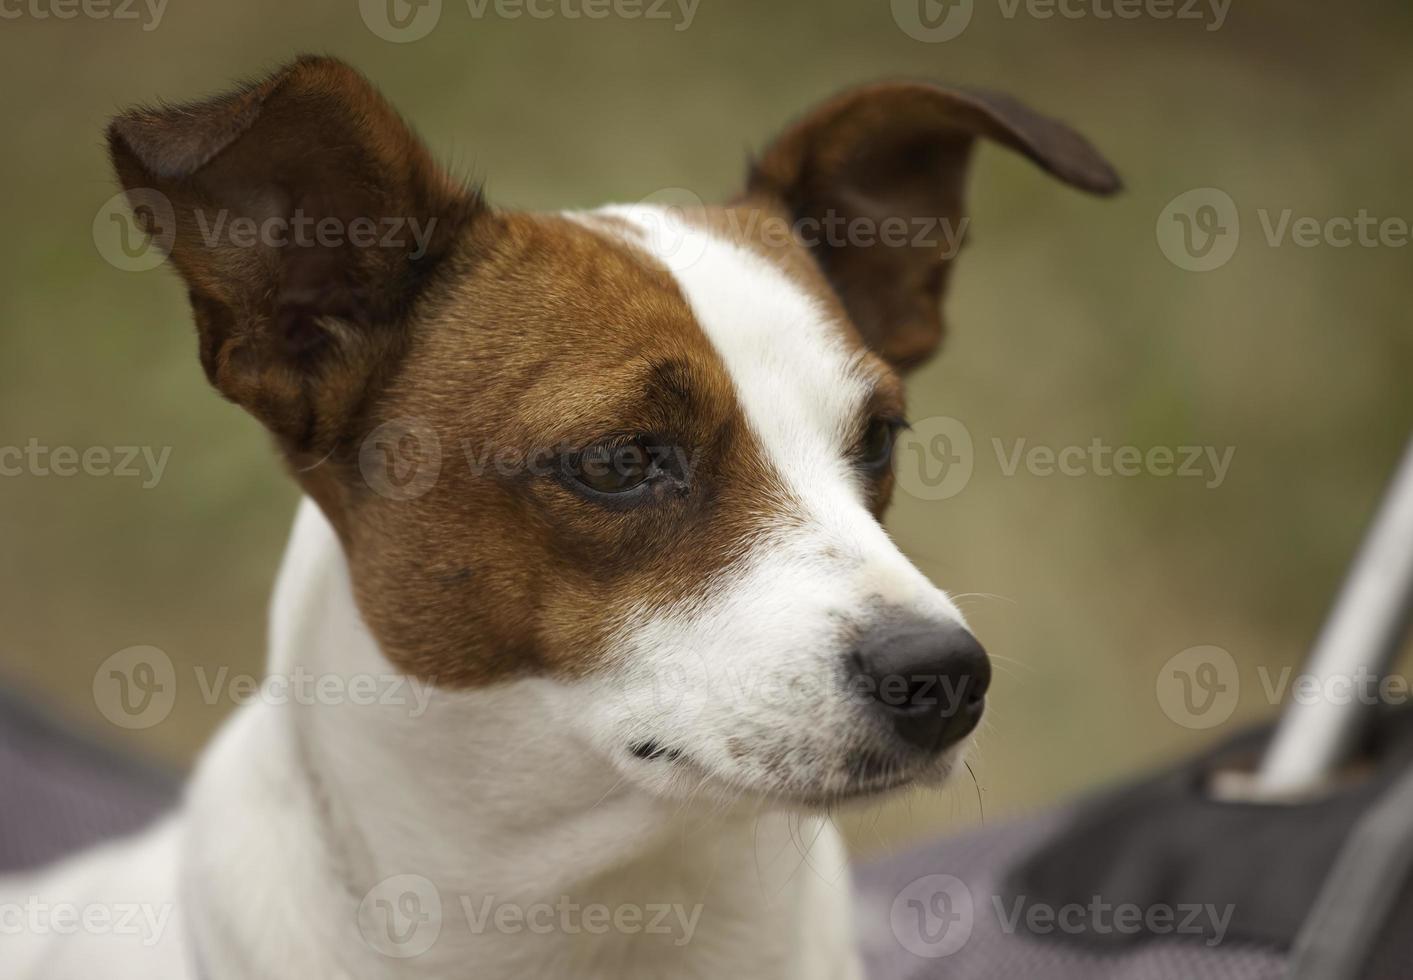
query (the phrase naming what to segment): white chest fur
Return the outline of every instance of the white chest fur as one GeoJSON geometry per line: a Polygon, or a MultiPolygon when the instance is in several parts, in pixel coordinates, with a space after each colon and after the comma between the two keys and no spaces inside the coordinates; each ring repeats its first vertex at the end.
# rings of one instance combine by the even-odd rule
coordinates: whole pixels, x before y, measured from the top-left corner
{"type": "Polygon", "coordinates": [[[312,703],[258,701],[241,709],[203,756],[181,813],[149,834],[75,859],[45,875],[0,883],[0,902],[147,906],[161,927],[123,934],[32,929],[0,937],[9,976],[145,978],[387,977],[612,977],[855,978],[858,974],[849,921],[849,882],[841,842],[827,821],[775,813],[754,814],[664,803],[620,784],[613,770],[554,724],[564,704],[547,681],[524,681],[468,693],[391,688],[396,676],[357,616],[337,540],[316,508],[304,503],[284,562],[272,611],[270,671],[339,679],[342,694],[312,703]],[[368,697],[348,696],[365,677],[368,697]]]}

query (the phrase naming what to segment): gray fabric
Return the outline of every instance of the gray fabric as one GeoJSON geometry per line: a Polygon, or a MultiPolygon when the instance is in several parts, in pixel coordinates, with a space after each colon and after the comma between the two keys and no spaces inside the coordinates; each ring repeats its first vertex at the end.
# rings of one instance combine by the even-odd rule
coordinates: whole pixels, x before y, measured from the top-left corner
{"type": "Polygon", "coordinates": [[[1368,964],[1364,977],[1368,980],[1406,980],[1413,975],[1413,951],[1409,948],[1413,940],[1413,876],[1409,877],[1385,924],[1381,938],[1368,964]]]}
{"type": "MultiPolygon", "coordinates": [[[[1074,819],[1057,840],[1016,865],[1007,879],[1007,889],[1049,909],[1099,896],[1141,908],[1214,907],[1231,911],[1221,937],[1289,951],[1299,935],[1346,843],[1363,817],[1413,766],[1413,712],[1401,711],[1379,715],[1369,730],[1364,755],[1375,761],[1361,779],[1341,784],[1338,791],[1294,806],[1214,799],[1206,789],[1212,773],[1245,768],[1261,756],[1269,739],[1268,727],[1239,734],[1167,769],[1095,795],[1076,809],[1074,819]]],[[[1101,946],[1147,941],[1144,933],[1091,932],[1075,937],[1101,946]]]]}
{"type": "Polygon", "coordinates": [[[1004,924],[1013,911],[1002,881],[1008,869],[1023,855],[1046,840],[1071,817],[1068,811],[1033,820],[1006,824],[931,843],[910,852],[864,865],[856,871],[857,919],[869,980],[1140,980],[1280,980],[1286,976],[1282,951],[1257,945],[1225,942],[1209,948],[1200,940],[1158,938],[1140,944],[1107,948],[1027,935],[1022,930],[1008,931],[1004,924]],[[944,916],[961,914],[962,918],[943,925],[944,916]],[[928,895],[940,895],[944,901],[930,905],[928,895]],[[968,904],[971,912],[968,930],[965,914],[968,904]]]}
{"type": "Polygon", "coordinates": [[[1291,957],[1290,980],[1358,980],[1365,975],[1377,940],[1407,883],[1413,862],[1413,771],[1409,771],[1366,812],[1347,841],[1296,942],[1291,957]]]}
{"type": "Polygon", "coordinates": [[[80,736],[16,695],[0,690],[0,872],[29,870],[98,842],[138,830],[176,803],[179,783],[172,775],[147,768],[80,736]]]}

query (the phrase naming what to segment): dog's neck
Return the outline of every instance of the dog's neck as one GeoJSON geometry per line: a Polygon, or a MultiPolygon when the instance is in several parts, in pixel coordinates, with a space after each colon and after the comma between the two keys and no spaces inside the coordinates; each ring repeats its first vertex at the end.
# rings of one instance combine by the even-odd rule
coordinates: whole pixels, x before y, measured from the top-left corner
{"type": "Polygon", "coordinates": [[[574,708],[572,690],[548,681],[523,681],[472,692],[444,692],[404,682],[380,652],[357,613],[339,545],[323,516],[306,501],[283,565],[272,612],[271,673],[330,685],[311,703],[261,703],[245,707],[204,759],[192,790],[186,871],[195,944],[210,980],[231,976],[307,975],[364,977],[657,976],[854,976],[848,926],[848,881],[837,836],[817,819],[660,802],[622,784],[609,764],[567,736],[555,720],[574,708]]]}

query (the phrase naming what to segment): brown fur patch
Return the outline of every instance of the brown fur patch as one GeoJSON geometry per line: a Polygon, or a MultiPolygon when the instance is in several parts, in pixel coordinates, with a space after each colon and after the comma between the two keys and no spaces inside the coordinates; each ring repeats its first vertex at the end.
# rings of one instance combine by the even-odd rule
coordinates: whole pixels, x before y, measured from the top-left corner
{"type": "Polygon", "coordinates": [[[701,597],[705,584],[736,561],[789,502],[742,417],[728,374],[667,272],[647,263],[635,251],[563,218],[498,214],[482,224],[454,271],[420,309],[403,364],[360,429],[402,419],[436,435],[443,456],[439,477],[426,493],[409,501],[390,499],[348,480],[346,454],[341,527],[361,608],[387,654],[411,671],[447,686],[465,686],[532,672],[577,675],[613,656],[607,642],[627,612],[701,597]],[[621,512],[587,501],[554,474],[512,462],[545,457],[622,432],[649,432],[689,461],[691,480],[687,489],[621,512]]]}
{"type": "Polygon", "coordinates": [[[412,301],[484,208],[478,193],[448,178],[405,122],[356,71],[332,58],[304,57],[265,79],[201,103],[130,110],[113,121],[107,131],[111,158],[140,221],[170,249],[171,261],[187,283],[198,328],[200,359],[213,386],[270,427],[287,451],[321,454],[331,447],[377,375],[396,360],[406,336],[399,328],[412,301]]]}
{"type": "MultiPolygon", "coordinates": [[[[495,212],[436,167],[411,130],[360,75],[333,59],[303,58],[267,79],[201,104],[128,112],[109,127],[113,164],[129,193],[155,188],[173,205],[172,259],[190,289],[203,364],[214,385],[272,429],[300,483],[327,515],[345,546],[358,605],[384,652],[400,667],[446,687],[467,687],[530,674],[577,676],[612,661],[614,632],[632,611],[707,600],[710,587],[765,534],[796,519],[796,508],[744,419],[729,374],[670,275],[634,245],[632,230],[612,217],[567,218],[495,212]],[[416,219],[434,227],[419,248],[338,244],[233,246],[203,234],[202,215],[283,220],[305,211],[350,226],[356,219],[416,219]],[[637,435],[674,456],[686,478],[657,481],[640,505],[627,506],[582,492],[561,472],[560,459],[614,437],[637,435]]],[[[1107,178],[1091,148],[1064,129],[1012,104],[898,85],[842,96],[792,128],[763,157],[743,198],[689,216],[713,234],[752,249],[814,295],[873,378],[873,396],[853,424],[861,440],[870,416],[901,416],[903,392],[891,365],[910,365],[930,353],[941,331],[936,308],[947,274],[934,257],[808,247],[788,233],[793,222],[827,208],[853,209],[878,190],[884,213],[959,215],[961,179],[972,136],[986,134],[1016,147],[1068,181],[1099,190],[1107,178]]],[[[887,474],[872,479],[869,503],[880,516],[893,486],[887,474]]]]}
{"type": "Polygon", "coordinates": [[[853,88],[819,105],[785,130],[751,168],[744,203],[753,206],[772,201],[803,228],[828,228],[833,222],[854,229],[841,237],[815,233],[809,249],[867,343],[901,370],[911,369],[934,354],[944,334],[941,304],[965,227],[965,185],[975,140],[986,137],[1019,152],[1065,183],[1093,193],[1113,193],[1120,180],[1105,159],[1080,134],[1000,93],[946,88],[920,82],[887,82],[853,88]]]}

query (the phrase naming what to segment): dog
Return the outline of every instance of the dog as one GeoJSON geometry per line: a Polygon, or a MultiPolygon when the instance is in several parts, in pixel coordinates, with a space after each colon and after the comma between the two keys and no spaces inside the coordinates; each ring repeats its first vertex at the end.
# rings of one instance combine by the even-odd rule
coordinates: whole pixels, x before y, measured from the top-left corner
{"type": "Polygon", "coordinates": [[[304,56],[270,76],[205,102],[127,111],[107,131],[112,163],[134,210],[188,287],[202,367],[216,390],[263,423],[304,495],[272,599],[269,674],[341,681],[315,700],[257,698],[237,711],[200,759],[179,810],[146,832],[4,884],[0,898],[45,909],[135,910],[133,928],[32,928],[4,938],[7,977],[218,980],[281,977],[859,978],[844,852],[827,810],[839,802],[940,783],[956,768],[983,710],[991,668],[955,604],[904,557],[879,523],[893,491],[892,447],[905,418],[901,376],[932,356],[944,334],[941,304],[966,219],[962,189],[978,137],[1013,149],[1068,185],[1101,195],[1119,188],[1114,170],[1082,136],[1002,95],[903,81],[855,87],[804,114],[751,162],[744,188],[725,205],[653,200],[583,212],[532,214],[492,208],[479,189],[451,177],[366,79],[339,60],[304,56]],[[427,699],[353,696],[357,678],[425,686],[427,699]]]}

